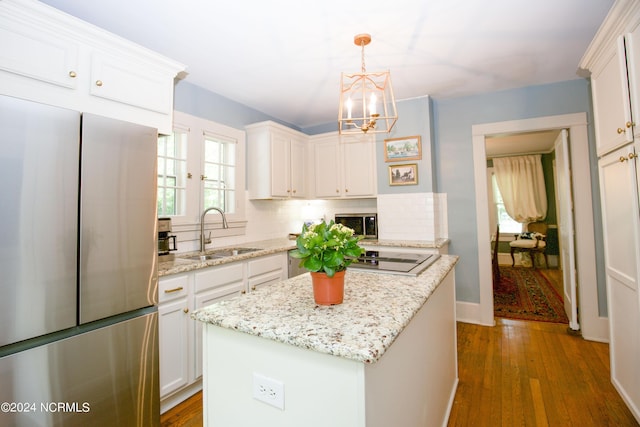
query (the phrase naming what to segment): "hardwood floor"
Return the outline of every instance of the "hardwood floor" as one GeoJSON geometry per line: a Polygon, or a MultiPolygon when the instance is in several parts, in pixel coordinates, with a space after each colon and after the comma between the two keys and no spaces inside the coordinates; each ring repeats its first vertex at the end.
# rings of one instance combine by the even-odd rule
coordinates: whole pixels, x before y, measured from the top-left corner
{"type": "MultiPolygon", "coordinates": [[[[592,427],[610,426],[623,427],[639,426],[610,382],[608,344],[583,340],[580,336],[567,333],[567,324],[559,324],[496,319],[496,327],[490,327],[461,323],[457,325],[458,337],[459,383],[448,426],[552,426],[565,427],[569,426],[592,427]]],[[[161,416],[161,427],[202,426],[202,394],[199,393],[161,416]]]]}
{"type": "Polygon", "coordinates": [[[608,344],[583,340],[580,336],[567,333],[567,325],[561,324],[496,319],[495,328],[458,322],[459,384],[448,426],[618,426],[637,426],[636,421],[610,382],[608,344]]]}
{"type": "Polygon", "coordinates": [[[185,401],[161,415],[161,427],[199,427],[203,425],[202,396],[202,392],[199,392],[194,395],[185,401]]]}

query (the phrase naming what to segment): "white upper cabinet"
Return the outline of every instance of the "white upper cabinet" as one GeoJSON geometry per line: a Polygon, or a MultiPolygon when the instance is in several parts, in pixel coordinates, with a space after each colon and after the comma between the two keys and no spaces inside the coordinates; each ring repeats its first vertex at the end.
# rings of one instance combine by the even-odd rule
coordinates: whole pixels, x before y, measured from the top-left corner
{"type": "Polygon", "coordinates": [[[342,185],[341,170],[341,151],[338,142],[337,137],[331,136],[323,136],[312,139],[312,144],[314,152],[313,158],[314,164],[314,172],[315,190],[314,194],[316,198],[329,198],[340,197],[342,193],[341,189],[342,185]]]}
{"type": "Polygon", "coordinates": [[[185,66],[39,2],[11,0],[1,0],[0,8],[0,93],[34,101],[137,123],[156,128],[162,133],[170,133],[172,129],[174,79],[185,66]]]}
{"type": "Polygon", "coordinates": [[[247,165],[249,198],[257,199],[305,198],[307,194],[306,187],[306,180],[307,136],[303,134],[273,122],[267,121],[246,126],[247,138],[247,165]]]}
{"type": "Polygon", "coordinates": [[[312,137],[312,144],[314,148],[315,198],[359,198],[375,197],[377,192],[377,183],[375,145],[375,139],[372,135],[351,136],[339,136],[336,132],[312,137]]]}
{"type": "Polygon", "coordinates": [[[592,74],[592,87],[594,107],[597,153],[602,155],[633,140],[631,111],[629,101],[624,44],[622,36],[616,45],[612,48],[602,63],[599,63],[592,74]]]}
{"type": "Polygon", "coordinates": [[[626,144],[633,142],[634,134],[640,135],[640,128],[634,123],[640,119],[640,45],[640,19],[637,2],[620,2],[620,7],[614,8],[589,47],[580,64],[581,68],[588,70],[591,74],[597,154],[602,156],[626,144]]]}

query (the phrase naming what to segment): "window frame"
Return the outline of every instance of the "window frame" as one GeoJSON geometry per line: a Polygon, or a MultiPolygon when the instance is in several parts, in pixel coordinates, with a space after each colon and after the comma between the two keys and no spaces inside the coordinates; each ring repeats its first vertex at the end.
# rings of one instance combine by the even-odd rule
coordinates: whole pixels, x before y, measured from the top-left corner
{"type": "MultiPolygon", "coordinates": [[[[235,142],[235,182],[236,192],[234,213],[225,213],[230,229],[225,231],[224,235],[239,235],[244,234],[246,221],[245,206],[246,193],[245,178],[245,149],[246,139],[244,130],[240,130],[205,119],[180,112],[174,110],[174,129],[187,133],[187,156],[186,207],[184,215],[171,216],[173,226],[177,226],[179,230],[199,229],[200,218],[203,211],[204,197],[204,183],[201,177],[204,176],[204,147],[206,135],[214,135],[226,140],[235,142]]],[[[208,218],[206,223],[219,224],[221,220],[218,214],[218,218],[208,218]]],[[[219,228],[218,224],[212,228],[219,228]]]]}
{"type": "MultiPolygon", "coordinates": [[[[179,151],[184,151],[184,157],[172,156],[167,156],[166,153],[157,152],[158,159],[162,158],[165,165],[165,170],[161,172],[159,167],[158,170],[158,178],[162,177],[166,184],[167,177],[172,176],[176,181],[172,187],[174,188],[174,204],[177,208],[179,204],[186,212],[187,182],[188,137],[188,130],[177,126],[174,129],[174,133],[177,131],[187,135],[187,141],[183,143],[186,145],[179,151]],[[171,160],[175,162],[174,168],[176,169],[176,175],[168,175],[164,174],[168,160],[171,160]],[[185,176],[181,177],[177,173],[180,170],[179,163],[184,162],[183,168],[185,172],[185,176]],[[182,180],[185,185],[179,185],[182,180]]],[[[158,217],[168,217],[175,218],[183,215],[181,214],[169,215],[158,212],[158,217]]],[[[167,135],[159,135],[158,139],[162,137],[167,137],[167,135]]],[[[162,188],[158,182],[158,189],[162,188]]],[[[161,186],[166,190],[167,186],[161,186]]],[[[174,137],[174,144],[176,145],[174,137]]]]}

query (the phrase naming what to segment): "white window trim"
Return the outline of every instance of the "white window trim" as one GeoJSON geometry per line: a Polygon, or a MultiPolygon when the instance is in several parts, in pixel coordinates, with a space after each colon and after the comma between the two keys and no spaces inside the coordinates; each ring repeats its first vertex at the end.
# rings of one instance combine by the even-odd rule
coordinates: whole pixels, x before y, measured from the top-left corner
{"type": "Polygon", "coordinates": [[[208,120],[174,110],[174,128],[188,133],[187,159],[187,171],[191,174],[191,178],[187,179],[186,192],[186,215],[172,216],[172,224],[174,231],[195,231],[199,234],[200,220],[202,212],[202,187],[200,179],[202,172],[202,157],[205,134],[212,134],[219,135],[225,138],[237,141],[236,152],[236,180],[237,194],[235,198],[235,213],[225,214],[230,228],[226,230],[221,229],[222,222],[219,214],[212,212],[205,221],[206,229],[213,231],[213,236],[225,236],[244,235],[246,226],[245,202],[246,198],[245,171],[246,167],[245,152],[246,138],[244,130],[240,130],[208,120]]]}

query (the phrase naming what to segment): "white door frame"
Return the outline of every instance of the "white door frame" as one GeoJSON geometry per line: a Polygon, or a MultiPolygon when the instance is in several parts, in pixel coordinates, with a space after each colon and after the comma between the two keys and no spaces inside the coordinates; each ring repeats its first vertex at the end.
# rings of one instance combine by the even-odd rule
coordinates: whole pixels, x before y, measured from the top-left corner
{"type": "Polygon", "coordinates": [[[488,193],[486,183],[486,159],[485,138],[492,135],[556,129],[569,129],[570,137],[572,173],[574,185],[579,184],[578,192],[574,187],[576,246],[576,259],[579,294],[580,321],[583,338],[599,341],[608,342],[608,318],[599,317],[598,302],[593,210],[586,112],[571,114],[483,124],[472,126],[472,134],[476,203],[480,300],[478,306],[474,308],[468,303],[457,304],[462,318],[484,325],[494,325],[493,295],[490,252],[482,249],[488,246],[490,239],[488,204],[488,193]]]}

